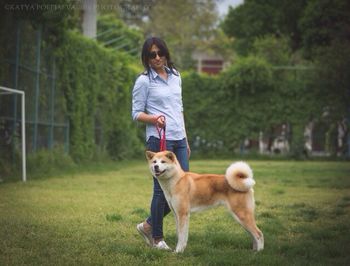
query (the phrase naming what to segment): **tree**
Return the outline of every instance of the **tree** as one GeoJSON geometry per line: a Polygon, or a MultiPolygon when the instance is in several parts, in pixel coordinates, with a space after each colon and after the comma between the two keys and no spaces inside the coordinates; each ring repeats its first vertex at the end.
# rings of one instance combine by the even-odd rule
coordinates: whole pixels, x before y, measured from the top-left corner
{"type": "Polygon", "coordinates": [[[176,55],[173,59],[176,65],[183,70],[192,69],[195,63],[192,58],[193,51],[218,54],[227,59],[233,58],[232,46],[232,40],[223,33],[221,29],[218,29],[218,16],[216,6],[217,0],[200,0],[194,1],[180,0],[175,2],[170,0],[102,0],[98,2],[100,14],[107,15],[113,15],[128,25],[141,29],[144,33],[144,37],[154,36],[158,36],[164,39],[167,43],[172,54],[176,55]]]}
{"type": "Polygon", "coordinates": [[[192,53],[197,47],[210,40],[211,40],[216,28],[216,24],[218,17],[214,0],[206,0],[194,1],[180,0],[175,3],[170,0],[163,0],[156,3],[151,10],[148,21],[143,26],[146,36],[155,35],[165,39],[172,53],[176,55],[175,61],[181,68],[185,69],[190,68],[193,64],[192,57],[191,59],[192,53]]]}
{"type": "MultiPolygon", "coordinates": [[[[187,75],[183,76],[184,105],[186,117],[186,123],[192,142],[199,137],[201,140],[205,140],[206,145],[210,145],[212,151],[222,142],[221,152],[224,150],[232,152],[245,137],[257,137],[258,132],[267,125],[266,120],[270,117],[268,111],[270,107],[271,103],[269,99],[273,90],[272,73],[269,64],[263,59],[252,56],[247,58],[242,58],[227,70],[221,73],[219,77],[213,77],[195,74],[187,75]]],[[[206,148],[205,145],[202,150],[206,148]]]]}
{"type": "Polygon", "coordinates": [[[316,95],[315,96],[329,111],[334,120],[339,120],[343,118],[350,109],[350,79],[349,75],[350,71],[350,5],[349,1],[343,0],[338,0],[334,1],[328,0],[324,0],[316,1],[314,0],[309,2],[305,10],[304,15],[300,21],[300,26],[303,38],[304,55],[315,63],[315,67],[317,74],[314,83],[316,95]]]}
{"type": "Polygon", "coordinates": [[[144,19],[148,17],[151,10],[154,6],[158,0],[98,0],[98,11],[100,15],[112,15],[122,20],[129,25],[135,25],[139,26],[143,24],[144,19]]]}
{"type": "Polygon", "coordinates": [[[142,34],[140,30],[128,27],[124,22],[120,20],[114,15],[108,14],[110,15],[104,15],[99,17],[98,20],[97,29],[98,41],[104,43],[106,47],[110,47],[116,50],[125,51],[129,53],[134,55],[138,53],[142,40],[142,34]]]}
{"type": "Polygon", "coordinates": [[[271,92],[273,91],[272,72],[269,63],[265,60],[261,58],[253,56],[242,58],[240,58],[232,67],[222,74],[222,83],[221,85],[225,91],[222,100],[230,111],[226,117],[227,122],[234,117],[234,126],[230,125],[230,129],[225,129],[227,138],[231,139],[231,142],[241,140],[246,137],[252,137],[268,125],[268,121],[271,116],[269,112],[271,109],[270,101],[271,97],[271,92]]]}
{"type": "Polygon", "coordinates": [[[258,56],[266,59],[269,63],[273,65],[278,66],[288,65],[291,59],[292,53],[290,46],[289,46],[287,38],[283,37],[277,38],[272,35],[267,35],[263,37],[255,39],[252,49],[252,53],[258,56]]]}
{"type": "Polygon", "coordinates": [[[303,0],[290,1],[286,0],[270,0],[266,1],[252,0],[246,0],[243,4],[234,9],[230,8],[229,12],[221,25],[224,31],[227,35],[235,38],[235,47],[238,53],[246,56],[252,48],[255,38],[261,38],[266,35],[273,35],[277,37],[284,35],[289,39],[292,50],[297,50],[300,46],[300,32],[298,26],[298,21],[301,16],[307,1],[303,0]]]}
{"type": "Polygon", "coordinates": [[[305,56],[311,58],[319,53],[318,48],[326,48],[331,46],[335,42],[350,42],[350,5],[349,1],[343,0],[318,0],[320,1],[313,0],[308,2],[308,4],[305,9],[302,17],[299,22],[299,26],[301,30],[303,48],[305,51],[305,56]]]}

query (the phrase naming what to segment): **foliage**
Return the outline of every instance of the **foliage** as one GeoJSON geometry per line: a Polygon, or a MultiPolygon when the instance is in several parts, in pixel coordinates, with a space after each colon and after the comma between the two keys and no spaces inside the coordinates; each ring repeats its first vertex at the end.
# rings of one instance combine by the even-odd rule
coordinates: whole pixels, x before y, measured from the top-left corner
{"type": "Polygon", "coordinates": [[[150,11],[149,20],[143,25],[144,31],[146,36],[155,35],[164,39],[167,43],[172,54],[177,56],[172,59],[182,69],[188,69],[193,67],[193,61],[191,57],[197,47],[211,39],[213,34],[215,31],[215,24],[217,20],[217,16],[214,0],[196,1],[190,1],[182,0],[176,1],[176,5],[172,0],[165,0],[163,1],[158,1],[150,11]]]}
{"type": "Polygon", "coordinates": [[[88,39],[74,32],[67,32],[66,41],[64,45],[58,50],[57,55],[60,71],[59,75],[60,87],[64,92],[66,100],[66,106],[70,124],[70,152],[75,160],[93,159],[97,139],[99,139],[99,145],[104,151],[108,151],[111,156],[115,158],[123,158],[131,155],[138,150],[138,142],[135,131],[131,126],[130,114],[125,110],[130,110],[130,97],[129,88],[131,87],[134,76],[132,72],[128,67],[128,58],[124,55],[102,47],[94,41],[88,39]]]}
{"type": "Polygon", "coordinates": [[[144,20],[148,17],[151,10],[156,3],[162,0],[149,0],[145,1],[135,0],[98,0],[98,13],[102,15],[110,15],[112,14],[123,20],[126,24],[135,26],[142,26],[144,20]]]}
{"type": "Polygon", "coordinates": [[[249,57],[240,59],[230,68],[226,71],[222,73],[221,80],[221,88],[224,92],[222,94],[221,102],[224,103],[223,114],[221,123],[223,126],[223,134],[229,143],[238,143],[246,138],[257,137],[259,131],[263,129],[268,125],[267,120],[269,116],[268,109],[269,98],[273,89],[272,73],[268,63],[264,60],[257,57],[251,56],[249,57]],[[224,121],[231,121],[225,124],[224,121]]]}
{"type": "Polygon", "coordinates": [[[344,116],[349,115],[350,91],[350,79],[348,74],[350,71],[350,60],[349,56],[350,50],[350,40],[349,36],[350,22],[350,6],[349,1],[343,0],[332,1],[326,0],[320,1],[310,1],[305,10],[305,14],[300,23],[301,30],[303,34],[303,50],[305,56],[312,59],[315,63],[317,74],[314,83],[318,89],[317,98],[323,102],[324,107],[328,109],[333,120],[341,120],[344,116]]]}
{"type": "Polygon", "coordinates": [[[278,38],[272,35],[266,35],[263,37],[256,38],[253,44],[252,50],[251,54],[252,53],[259,57],[263,58],[272,65],[276,66],[280,66],[289,65],[292,57],[292,52],[286,37],[280,37],[278,38]]]}
{"type": "Polygon", "coordinates": [[[302,16],[303,10],[306,4],[307,0],[297,0],[292,2],[287,0],[271,0],[267,1],[247,0],[241,5],[234,9],[231,7],[228,14],[225,18],[221,25],[225,33],[229,36],[236,38],[235,43],[235,47],[238,53],[242,55],[247,55],[251,50],[255,39],[260,38],[266,35],[271,35],[277,36],[285,35],[290,41],[290,45],[293,50],[297,50],[300,46],[301,39],[300,32],[298,25],[298,19],[302,16]]]}
{"type": "Polygon", "coordinates": [[[218,15],[216,7],[217,0],[191,1],[180,0],[175,3],[169,0],[150,0],[146,1],[132,0],[102,0],[98,2],[101,7],[105,6],[107,8],[101,8],[100,13],[109,16],[102,17],[117,17],[122,20],[128,25],[131,25],[133,29],[141,29],[145,38],[152,35],[164,38],[170,48],[171,54],[176,55],[172,59],[181,70],[194,69],[194,61],[192,57],[194,51],[214,54],[218,54],[227,59],[231,59],[232,55],[232,40],[223,34],[222,30],[217,28],[218,15]],[[109,9],[108,7],[118,7],[116,11],[114,8],[109,9]]]}
{"type": "MultiPolygon", "coordinates": [[[[271,87],[271,73],[269,69],[270,65],[263,59],[258,57],[252,56],[248,56],[250,57],[241,58],[231,67],[227,71],[223,73],[223,84],[227,86],[231,92],[231,96],[233,95],[238,97],[241,95],[245,95],[252,96],[258,93],[261,93],[267,90],[271,87]]],[[[235,100],[239,103],[239,97],[235,100]]],[[[238,105],[235,107],[240,108],[238,105]]]]}
{"type": "Polygon", "coordinates": [[[66,29],[74,27],[78,25],[79,14],[78,14],[76,9],[72,8],[72,3],[68,0],[42,0],[26,1],[18,0],[12,1],[4,0],[1,6],[0,13],[0,17],[1,23],[5,25],[7,20],[13,18],[16,20],[28,20],[35,28],[39,27],[43,27],[44,36],[49,36],[49,42],[58,46],[62,39],[66,29]]]}
{"type": "MultiPolygon", "coordinates": [[[[157,34],[166,40],[177,64],[186,69],[193,66],[191,55],[195,49],[216,53],[223,51],[224,56],[231,59],[234,52],[246,56],[237,59],[234,65],[216,77],[188,73],[183,75],[183,87],[185,111],[188,133],[192,143],[197,143],[204,154],[209,151],[224,150],[230,152],[239,147],[244,138],[257,138],[259,131],[267,131],[284,121],[292,125],[294,138],[292,145],[293,154],[301,154],[303,138],[303,127],[309,119],[328,112],[327,123],[331,125],[345,114],[350,102],[349,57],[349,4],[344,0],[331,1],[327,0],[315,1],[297,0],[292,2],[285,0],[271,0],[265,1],[247,0],[235,9],[231,9],[222,24],[222,31],[215,29],[217,17],[213,0],[197,1],[177,1],[175,6],[171,1],[151,0],[152,6],[146,13],[148,18],[142,22],[142,17],[137,17],[145,35],[157,34]],[[306,66],[301,54],[312,61],[306,66]],[[236,50],[229,51],[232,39],[236,50]]],[[[97,154],[108,155],[117,159],[128,157],[141,151],[140,130],[130,123],[130,89],[139,69],[135,65],[135,58],[100,45],[123,35],[124,39],[106,45],[130,52],[138,48],[142,37],[140,31],[129,27],[109,13],[100,17],[98,21],[98,33],[111,32],[100,36],[97,42],[84,38],[77,33],[66,30],[78,20],[76,12],[59,9],[53,13],[41,10],[34,14],[16,13],[16,16],[28,16],[34,25],[38,26],[44,23],[44,31],[51,32],[50,36],[58,48],[56,52],[60,82],[58,88],[65,92],[65,106],[70,122],[70,154],[77,161],[97,158],[97,154]]],[[[120,0],[115,2],[119,4],[142,5],[139,1],[120,0]]],[[[64,6],[70,1],[60,0],[56,4],[64,6]]],[[[5,24],[7,17],[2,17],[1,21],[5,24]]],[[[113,3],[106,0],[102,3],[113,3]]]]}
{"type": "Polygon", "coordinates": [[[321,0],[319,1],[313,0],[309,1],[304,11],[304,16],[299,21],[299,26],[301,30],[303,39],[303,48],[307,57],[317,56],[318,53],[321,54],[318,48],[326,48],[331,46],[334,42],[338,43],[343,41],[349,42],[350,9],[350,5],[349,1],[343,0],[338,0],[334,1],[330,0],[321,0]]]}
{"type": "Polygon", "coordinates": [[[225,34],[221,28],[216,28],[214,32],[213,31],[212,36],[210,39],[198,44],[197,49],[197,51],[205,53],[209,55],[212,55],[217,56],[217,55],[221,56],[226,60],[224,60],[226,64],[232,63],[236,54],[234,50],[233,49],[233,39],[225,34]]]}
{"type": "Polygon", "coordinates": [[[119,51],[125,51],[131,54],[135,55],[137,54],[143,38],[142,33],[138,29],[131,28],[124,24],[121,20],[117,19],[114,15],[105,15],[99,17],[97,23],[97,33],[98,37],[97,40],[102,43],[109,47],[113,48],[119,51]]]}
{"type": "Polygon", "coordinates": [[[326,48],[320,48],[319,51],[323,55],[317,56],[316,67],[317,75],[315,76],[314,83],[317,89],[316,96],[320,102],[322,102],[325,109],[329,111],[332,121],[339,121],[346,117],[349,119],[350,111],[350,77],[348,73],[350,73],[350,57],[348,56],[350,52],[350,42],[342,42],[333,42],[332,45],[326,48]]]}
{"type": "Polygon", "coordinates": [[[69,155],[65,153],[63,147],[55,147],[54,149],[50,150],[43,149],[38,151],[34,153],[29,154],[27,158],[27,169],[28,181],[34,177],[36,178],[41,177],[47,177],[63,169],[69,170],[69,169],[74,167],[75,163],[69,155]]]}
{"type": "Polygon", "coordinates": [[[218,113],[220,113],[219,106],[217,103],[218,93],[220,93],[219,86],[219,79],[205,75],[201,75],[195,72],[187,72],[182,75],[183,93],[184,110],[186,125],[188,136],[192,142],[199,141],[198,137],[202,140],[212,141],[217,139],[216,129],[218,124],[218,113]]]}
{"type": "Polygon", "coordinates": [[[237,38],[235,41],[235,49],[241,54],[246,54],[252,47],[253,42],[255,37],[260,37],[267,33],[276,33],[278,25],[277,20],[272,8],[268,4],[264,3],[257,3],[254,1],[247,1],[243,4],[234,9],[230,6],[229,12],[222,24],[222,27],[225,33],[229,36],[237,38]]]}
{"type": "MultiPolygon", "coordinates": [[[[60,101],[62,120],[68,115],[69,124],[70,156],[77,162],[94,160],[98,157],[118,159],[129,158],[142,149],[137,130],[132,124],[130,117],[130,88],[138,70],[135,64],[135,59],[125,53],[120,53],[104,47],[96,41],[83,37],[79,32],[69,31],[69,28],[79,28],[78,24],[81,2],[74,3],[64,0],[57,1],[32,1],[28,4],[21,1],[13,1],[0,11],[5,14],[0,19],[5,26],[7,20],[11,21],[2,30],[1,38],[5,38],[13,30],[10,26],[16,25],[19,20],[23,21],[21,25],[31,25],[42,29],[43,41],[42,45],[43,51],[41,55],[45,59],[41,65],[43,77],[51,66],[50,58],[55,56],[57,73],[56,95],[64,95],[60,101]]],[[[140,31],[130,29],[123,23],[111,16],[104,16],[100,18],[99,29],[103,30],[113,28],[117,29],[109,36],[113,38],[122,33],[130,45],[124,49],[136,49],[142,37],[140,31]]],[[[35,50],[30,42],[25,43],[24,35],[29,36],[33,33],[26,30],[21,31],[21,48],[27,46],[23,58],[29,62],[31,58],[35,58],[35,50]]],[[[40,104],[46,107],[52,104],[42,89],[40,96],[40,104]]],[[[8,50],[12,52],[15,39],[7,38],[8,50]]],[[[42,87],[46,88],[47,84],[45,79],[40,79],[42,87]]],[[[7,49],[1,49],[0,54],[6,53],[7,49]]],[[[0,166],[8,172],[9,167],[0,166]]],[[[28,75],[30,82],[34,76],[28,75]]],[[[47,164],[54,162],[48,158],[47,164]]],[[[20,70],[21,78],[25,75],[20,70]]],[[[17,36],[15,31],[11,36],[17,36]]],[[[29,110],[31,105],[29,100],[29,110]]]]}
{"type": "Polygon", "coordinates": [[[12,180],[16,180],[16,181],[21,179],[22,169],[22,165],[17,161],[20,161],[19,155],[15,154],[15,163],[9,163],[10,159],[11,158],[7,158],[2,154],[1,153],[0,168],[0,183],[5,181],[12,180]]]}
{"type": "Polygon", "coordinates": [[[258,132],[264,125],[268,105],[266,104],[273,88],[272,79],[272,72],[265,60],[254,57],[240,59],[231,68],[224,72],[217,78],[206,76],[202,76],[194,73],[183,77],[184,99],[186,122],[187,129],[194,143],[199,140],[206,142],[204,146],[208,146],[209,149],[217,148],[223,150],[227,149],[233,151],[244,137],[257,136],[258,132]]]}
{"type": "MultiPolygon", "coordinates": [[[[259,132],[264,132],[268,135],[273,136],[275,127],[283,123],[290,125],[292,131],[288,138],[291,142],[293,156],[301,156],[303,149],[303,129],[309,119],[322,112],[323,105],[316,97],[318,88],[313,86],[312,82],[315,72],[311,69],[295,67],[291,69],[275,68],[261,57],[255,56],[239,58],[236,63],[216,77],[189,73],[183,76],[183,93],[187,131],[192,144],[192,148],[204,155],[209,151],[224,153],[225,151],[231,153],[238,149],[246,138],[258,140],[259,132]]],[[[286,58],[282,53],[281,59],[286,58]]]]}
{"type": "MultiPolygon", "coordinates": [[[[312,120],[317,123],[325,123],[328,132],[338,122],[349,116],[350,89],[350,80],[348,74],[350,70],[349,49],[350,8],[349,1],[343,0],[332,1],[328,0],[314,1],[297,0],[292,2],[272,0],[266,1],[248,0],[235,9],[231,9],[221,26],[227,35],[234,38],[234,47],[240,55],[248,56],[252,54],[265,59],[272,65],[274,89],[268,101],[269,106],[266,110],[267,123],[272,124],[284,121],[292,124],[294,143],[292,143],[293,154],[299,154],[302,149],[303,135],[303,125],[312,120]]],[[[333,138],[330,133],[327,138],[333,138]]],[[[330,144],[334,140],[327,140],[330,144]]]]}

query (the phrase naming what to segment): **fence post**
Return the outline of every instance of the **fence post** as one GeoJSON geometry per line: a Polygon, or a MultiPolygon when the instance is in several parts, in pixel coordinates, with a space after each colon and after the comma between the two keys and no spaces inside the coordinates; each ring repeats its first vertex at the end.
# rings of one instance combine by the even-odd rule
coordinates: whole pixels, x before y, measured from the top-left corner
{"type": "Polygon", "coordinates": [[[38,122],[39,104],[40,84],[40,70],[41,50],[41,26],[40,26],[37,31],[37,39],[36,60],[36,74],[35,95],[35,100],[34,98],[35,104],[34,118],[33,141],[33,151],[35,152],[37,149],[37,144],[38,126],[38,122]]]}
{"type": "MultiPolygon", "coordinates": [[[[21,22],[19,21],[18,20],[16,31],[16,49],[15,62],[14,81],[14,89],[18,91],[18,84],[19,64],[20,44],[20,26],[21,22]]],[[[17,94],[13,94],[13,122],[12,134],[14,137],[16,133],[17,121],[17,94]]],[[[14,140],[12,143],[12,162],[15,162],[15,147],[16,143],[14,140]]]]}
{"type": "Polygon", "coordinates": [[[51,85],[50,98],[50,123],[48,143],[48,148],[51,149],[53,148],[54,128],[54,113],[55,109],[54,105],[55,103],[55,96],[56,76],[56,72],[55,74],[56,68],[55,59],[53,59],[52,76],[51,75],[52,81],[51,85]]]}
{"type": "Polygon", "coordinates": [[[70,124],[69,119],[66,119],[67,123],[66,121],[65,134],[65,141],[64,139],[65,145],[65,151],[68,155],[69,153],[69,145],[70,147],[69,142],[70,128],[70,124]]]}

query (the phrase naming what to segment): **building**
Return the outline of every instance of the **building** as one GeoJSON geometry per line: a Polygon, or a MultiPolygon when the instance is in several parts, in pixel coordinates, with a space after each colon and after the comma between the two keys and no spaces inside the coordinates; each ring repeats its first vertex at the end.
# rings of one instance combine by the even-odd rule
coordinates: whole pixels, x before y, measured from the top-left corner
{"type": "Polygon", "coordinates": [[[220,73],[225,67],[225,62],[222,56],[218,55],[212,55],[202,52],[195,52],[192,57],[196,61],[197,71],[199,73],[205,73],[215,75],[220,73]]]}

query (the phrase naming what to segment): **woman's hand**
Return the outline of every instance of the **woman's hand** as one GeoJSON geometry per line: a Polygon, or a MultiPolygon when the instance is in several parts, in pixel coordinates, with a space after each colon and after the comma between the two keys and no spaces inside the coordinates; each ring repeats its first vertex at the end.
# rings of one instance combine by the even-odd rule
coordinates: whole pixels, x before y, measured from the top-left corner
{"type": "Polygon", "coordinates": [[[191,152],[191,151],[188,141],[187,142],[187,150],[188,158],[190,158],[191,152]]]}
{"type": "Polygon", "coordinates": [[[165,126],[165,117],[161,115],[159,116],[154,116],[154,124],[160,128],[164,128],[165,126]]]}
{"type": "Polygon", "coordinates": [[[153,124],[159,127],[160,128],[164,128],[165,126],[165,117],[162,115],[153,115],[147,114],[143,112],[141,112],[137,118],[137,121],[153,124]]]}

